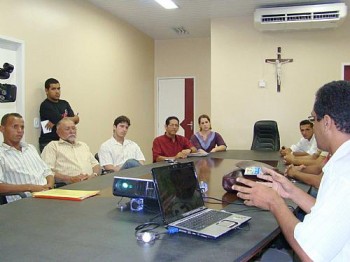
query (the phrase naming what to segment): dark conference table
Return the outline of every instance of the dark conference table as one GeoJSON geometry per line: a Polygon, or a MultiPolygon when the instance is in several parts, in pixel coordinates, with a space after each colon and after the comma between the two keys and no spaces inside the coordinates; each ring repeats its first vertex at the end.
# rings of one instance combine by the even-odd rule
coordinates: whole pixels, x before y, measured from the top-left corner
{"type": "MultiPolygon", "coordinates": [[[[134,230],[137,225],[147,222],[159,213],[146,211],[138,212],[122,211],[117,208],[117,204],[121,198],[112,195],[112,188],[114,173],[64,187],[66,189],[93,190],[102,190],[100,195],[79,202],[60,200],[27,198],[5,205],[0,206],[0,261],[7,261],[247,261],[269,244],[280,232],[277,222],[270,212],[251,207],[244,206],[240,200],[236,200],[234,204],[209,204],[212,208],[228,210],[253,217],[250,221],[240,229],[232,231],[216,240],[212,240],[180,233],[173,235],[164,234],[152,244],[144,244],[137,241],[134,234],[134,230]]],[[[204,158],[189,158],[182,161],[195,161],[197,165],[198,178],[209,182],[208,196],[224,198],[228,195],[230,201],[237,198],[232,194],[226,194],[221,187],[222,176],[231,171],[238,160],[279,161],[278,168],[283,169],[278,152],[263,152],[244,150],[234,150],[230,151],[214,153],[204,158]],[[211,191],[210,187],[217,188],[211,191]]],[[[157,163],[118,172],[118,176],[135,177],[143,177],[150,172],[152,167],[165,165],[168,163],[157,163]]],[[[166,231],[160,226],[159,232],[166,231]]]]}

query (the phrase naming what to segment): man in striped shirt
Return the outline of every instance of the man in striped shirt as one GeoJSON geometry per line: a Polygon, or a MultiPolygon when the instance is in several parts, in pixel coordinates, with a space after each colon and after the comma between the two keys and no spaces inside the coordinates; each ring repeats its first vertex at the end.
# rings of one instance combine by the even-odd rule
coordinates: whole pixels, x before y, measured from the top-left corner
{"type": "MultiPolygon", "coordinates": [[[[40,157],[34,146],[21,141],[24,134],[24,121],[21,115],[16,113],[11,113],[3,115],[1,122],[0,131],[2,132],[4,141],[0,147],[0,193],[10,194],[16,192],[34,192],[46,190],[53,188],[54,184],[54,180],[53,173],[40,157]]],[[[7,202],[11,202],[20,199],[21,197],[17,195],[7,196],[7,202]]]]}
{"type": "Polygon", "coordinates": [[[70,118],[64,118],[57,123],[57,133],[60,138],[60,141],[51,141],[44,149],[41,155],[43,159],[55,174],[55,178],[56,182],[63,182],[67,184],[74,183],[96,177],[100,174],[100,166],[98,162],[92,154],[87,144],[76,140],[77,131],[75,123],[70,118]]]}

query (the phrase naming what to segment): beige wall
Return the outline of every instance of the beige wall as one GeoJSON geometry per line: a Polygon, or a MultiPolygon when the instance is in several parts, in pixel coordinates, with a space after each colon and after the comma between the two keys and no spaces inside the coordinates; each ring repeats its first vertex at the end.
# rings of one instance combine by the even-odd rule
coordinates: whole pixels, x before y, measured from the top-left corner
{"type": "Polygon", "coordinates": [[[279,125],[282,144],[289,145],[299,139],[298,122],[310,114],[315,92],[319,86],[326,82],[341,78],[341,63],[350,62],[350,54],[348,44],[350,42],[349,17],[344,25],[336,30],[262,33],[253,28],[252,17],[227,18],[213,20],[211,38],[164,40],[154,41],[130,26],[83,1],[55,0],[15,0],[0,3],[2,21],[7,21],[0,24],[0,34],[25,41],[26,141],[37,145],[39,131],[33,127],[33,118],[38,116],[39,105],[45,97],[43,82],[49,77],[55,77],[60,80],[62,87],[62,98],[70,102],[74,110],[80,113],[79,138],[89,144],[93,152],[97,151],[100,144],[111,135],[112,123],[116,115],[125,114],[131,118],[132,124],[128,137],[139,143],[149,163],[151,159],[151,146],[154,135],[155,91],[154,78],[161,77],[192,76],[196,78],[196,104],[195,109],[196,117],[205,112],[211,115],[214,129],[222,133],[230,149],[249,149],[252,141],[252,130],[254,122],[261,119],[275,119],[279,125]],[[275,58],[277,46],[282,46],[282,57],[295,59],[293,63],[282,65],[282,93],[276,93],[275,66],[264,62],[265,58],[275,58]],[[258,80],[266,80],[267,86],[263,89],[258,87],[258,80]]]}
{"type": "Polygon", "coordinates": [[[308,117],[312,109],[315,91],[323,84],[330,81],[341,79],[341,64],[350,61],[350,44],[349,17],[342,26],[335,30],[299,31],[264,33],[254,30],[252,17],[241,17],[237,18],[212,20],[211,43],[211,109],[212,121],[217,131],[221,132],[227,143],[229,149],[250,149],[253,133],[253,125],[257,120],[266,119],[273,119],[278,122],[282,144],[289,145],[297,141],[300,137],[298,126],[299,121],[308,117]],[[282,47],[282,58],[293,58],[294,62],[282,66],[282,89],[280,93],[276,92],[275,66],[264,62],[266,58],[276,58],[277,46],[282,47]],[[258,88],[258,80],[265,80],[267,84],[266,88],[258,88]]]}
{"type": "Polygon", "coordinates": [[[210,106],[211,102],[210,97],[210,38],[193,38],[191,39],[163,40],[157,40],[155,43],[155,74],[156,78],[161,77],[184,77],[189,76],[195,78],[195,122],[197,125],[197,117],[201,114],[210,114],[210,106]]]}
{"type": "Polygon", "coordinates": [[[116,116],[124,114],[130,117],[132,123],[128,137],[138,143],[146,156],[147,162],[151,162],[151,148],[153,137],[154,110],[152,106],[154,102],[154,41],[149,37],[123,22],[83,1],[59,0],[18,0],[14,1],[1,1],[0,6],[2,23],[0,23],[0,35],[22,40],[25,44],[25,79],[26,141],[38,145],[39,130],[33,127],[33,119],[38,116],[39,107],[45,96],[43,84],[46,79],[50,77],[57,78],[61,83],[62,91],[61,98],[69,101],[74,111],[78,112],[81,120],[78,126],[78,135],[80,140],[87,142],[93,153],[97,151],[101,143],[112,135],[112,124],[116,116]]]}

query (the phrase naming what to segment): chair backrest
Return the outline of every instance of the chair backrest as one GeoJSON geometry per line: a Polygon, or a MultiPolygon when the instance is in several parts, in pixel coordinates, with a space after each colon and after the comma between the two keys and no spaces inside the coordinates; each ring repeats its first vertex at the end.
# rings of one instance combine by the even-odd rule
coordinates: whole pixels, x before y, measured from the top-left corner
{"type": "Polygon", "coordinates": [[[99,156],[97,152],[94,156],[97,161],[99,162],[99,156]]]}
{"type": "MultiPolygon", "coordinates": [[[[111,170],[105,170],[102,166],[101,169],[101,175],[104,175],[109,173],[113,173],[115,171],[111,170]]],[[[97,152],[94,156],[97,161],[99,162],[99,156],[97,152]]]]}
{"type": "Polygon", "coordinates": [[[7,204],[7,200],[5,195],[0,195],[0,205],[7,204]]]}
{"type": "Polygon", "coordinates": [[[8,203],[7,200],[6,196],[18,195],[22,198],[26,198],[28,197],[25,192],[13,192],[9,193],[0,193],[0,205],[6,204],[8,203]]]}
{"type": "Polygon", "coordinates": [[[254,131],[253,140],[251,148],[251,150],[264,151],[278,151],[280,148],[280,140],[277,122],[272,120],[260,120],[262,121],[257,121],[254,126],[254,131]]]}

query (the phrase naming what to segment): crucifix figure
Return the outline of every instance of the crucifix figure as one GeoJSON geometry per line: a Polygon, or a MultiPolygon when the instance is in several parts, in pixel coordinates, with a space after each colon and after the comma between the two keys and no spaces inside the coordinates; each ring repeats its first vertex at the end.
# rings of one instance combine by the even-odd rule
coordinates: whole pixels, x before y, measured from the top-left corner
{"type": "Polygon", "coordinates": [[[265,59],[265,62],[268,63],[275,64],[276,68],[277,87],[277,92],[280,92],[281,86],[281,80],[282,66],[283,64],[293,62],[293,59],[282,59],[281,56],[281,47],[278,47],[277,50],[277,59],[265,59]]]}

